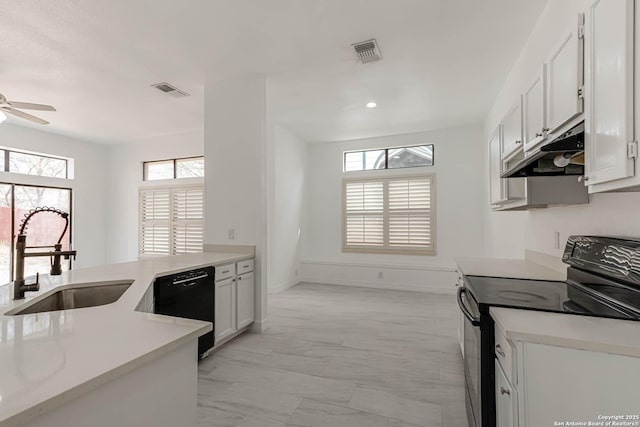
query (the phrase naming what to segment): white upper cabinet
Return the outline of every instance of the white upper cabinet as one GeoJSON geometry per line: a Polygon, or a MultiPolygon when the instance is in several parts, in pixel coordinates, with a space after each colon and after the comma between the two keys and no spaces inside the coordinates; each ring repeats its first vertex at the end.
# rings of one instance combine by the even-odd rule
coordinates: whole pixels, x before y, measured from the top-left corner
{"type": "Polygon", "coordinates": [[[491,136],[489,139],[489,152],[490,174],[490,202],[492,205],[496,205],[508,199],[506,192],[507,187],[505,181],[505,179],[501,178],[502,170],[502,163],[501,159],[502,151],[502,126],[500,125],[491,136]]]}
{"type": "Polygon", "coordinates": [[[545,140],[546,116],[545,118],[546,102],[546,74],[545,76],[546,65],[541,67],[540,71],[532,82],[528,87],[523,96],[524,120],[524,143],[525,151],[530,151],[538,147],[545,140]]]}
{"type": "Polygon", "coordinates": [[[523,138],[522,121],[522,97],[520,97],[517,103],[512,107],[504,118],[502,123],[503,127],[503,142],[502,159],[507,158],[520,149],[522,149],[523,138]]]}
{"type": "MultiPolygon", "coordinates": [[[[588,67],[589,107],[587,112],[586,165],[586,178],[589,185],[605,183],[634,176],[636,151],[633,132],[634,108],[633,102],[634,78],[634,0],[597,0],[592,3],[589,12],[588,29],[589,34],[588,67]]],[[[615,189],[614,187],[595,190],[600,191],[615,189]]],[[[621,183],[617,188],[622,188],[629,185],[621,183]]]]}
{"type": "Polygon", "coordinates": [[[545,130],[552,133],[572,119],[583,113],[584,105],[584,14],[579,14],[577,23],[566,30],[556,46],[552,51],[547,61],[546,67],[547,77],[547,101],[546,116],[547,125],[545,130]]]}

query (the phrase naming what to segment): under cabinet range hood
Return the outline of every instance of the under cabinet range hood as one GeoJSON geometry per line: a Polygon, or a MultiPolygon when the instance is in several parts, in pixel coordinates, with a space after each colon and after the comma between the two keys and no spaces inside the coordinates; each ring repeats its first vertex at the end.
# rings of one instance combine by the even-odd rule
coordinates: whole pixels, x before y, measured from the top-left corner
{"type": "Polygon", "coordinates": [[[509,167],[507,171],[503,173],[502,178],[515,178],[539,176],[559,176],[584,175],[584,122],[582,122],[541,147],[529,155],[509,167]]]}

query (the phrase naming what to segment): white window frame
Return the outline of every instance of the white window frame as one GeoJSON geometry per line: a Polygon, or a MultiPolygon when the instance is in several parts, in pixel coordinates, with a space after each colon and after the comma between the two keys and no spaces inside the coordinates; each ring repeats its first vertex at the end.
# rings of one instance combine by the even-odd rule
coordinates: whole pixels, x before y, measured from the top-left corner
{"type": "Polygon", "coordinates": [[[408,255],[426,255],[433,256],[437,255],[436,244],[437,240],[436,203],[436,173],[423,173],[421,174],[385,174],[384,176],[372,177],[351,177],[342,179],[342,251],[353,253],[385,254],[408,255]],[[426,179],[430,179],[430,206],[429,210],[431,245],[429,248],[422,248],[399,246],[389,247],[389,212],[388,185],[389,181],[410,179],[426,179]],[[347,197],[346,192],[347,184],[356,182],[383,182],[383,235],[384,241],[383,246],[377,247],[353,245],[347,245],[347,197]]]}
{"type": "Polygon", "coordinates": [[[204,183],[202,178],[196,178],[201,184],[179,185],[144,185],[139,188],[138,197],[138,254],[140,258],[163,256],[176,255],[173,238],[177,226],[183,225],[186,223],[200,223],[203,231],[203,247],[204,245],[204,218],[205,198],[206,196],[204,183]],[[142,251],[143,247],[143,228],[144,224],[142,218],[142,198],[144,192],[155,191],[161,191],[165,190],[169,192],[169,219],[167,220],[169,229],[169,249],[167,254],[150,253],[146,253],[142,251]],[[203,217],[199,220],[175,220],[174,217],[173,191],[187,190],[189,189],[197,189],[202,191],[202,197],[203,217]]]}

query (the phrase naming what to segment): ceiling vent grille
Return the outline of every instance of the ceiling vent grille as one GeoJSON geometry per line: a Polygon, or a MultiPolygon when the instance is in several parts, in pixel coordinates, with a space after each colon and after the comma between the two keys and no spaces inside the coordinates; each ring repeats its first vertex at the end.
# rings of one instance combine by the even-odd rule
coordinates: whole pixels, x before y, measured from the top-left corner
{"type": "Polygon", "coordinates": [[[153,87],[173,97],[178,98],[190,96],[189,94],[185,92],[178,89],[174,86],[165,82],[155,84],[151,85],[153,87]]]}
{"type": "Polygon", "coordinates": [[[383,59],[378,45],[375,39],[371,39],[369,40],[353,44],[354,49],[360,60],[364,64],[376,61],[383,59]]]}

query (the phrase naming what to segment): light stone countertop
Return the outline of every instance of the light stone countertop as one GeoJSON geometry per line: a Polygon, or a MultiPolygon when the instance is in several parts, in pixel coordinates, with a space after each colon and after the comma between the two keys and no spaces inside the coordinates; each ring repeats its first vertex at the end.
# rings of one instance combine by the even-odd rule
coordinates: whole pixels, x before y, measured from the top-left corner
{"type": "Polygon", "coordinates": [[[635,357],[640,357],[640,322],[628,320],[621,320],[578,315],[491,307],[490,312],[496,324],[509,340],[541,344],[635,357]]]}
{"type": "Polygon", "coordinates": [[[252,255],[227,253],[199,253],[185,255],[151,258],[133,262],[68,271],[59,276],[40,275],[40,292],[27,294],[29,299],[21,301],[13,301],[12,285],[0,286],[0,386],[0,427],[20,425],[154,359],[182,346],[212,329],[211,323],[134,311],[156,277],[206,266],[216,265],[248,259],[252,255]],[[135,281],[117,302],[102,306],[15,316],[4,314],[32,298],[53,292],[62,285],[115,280],[135,281]]]}
{"type": "Polygon", "coordinates": [[[545,266],[528,259],[511,259],[489,258],[456,258],[455,260],[459,271],[465,275],[474,276],[499,277],[535,280],[539,280],[562,281],[566,280],[566,271],[562,272],[545,266]]]}

